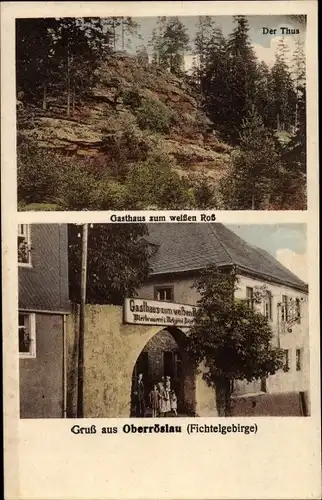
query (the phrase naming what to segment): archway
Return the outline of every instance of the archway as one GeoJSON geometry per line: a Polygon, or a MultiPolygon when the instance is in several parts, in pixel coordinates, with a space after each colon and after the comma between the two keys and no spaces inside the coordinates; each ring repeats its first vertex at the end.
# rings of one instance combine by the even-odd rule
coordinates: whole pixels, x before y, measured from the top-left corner
{"type": "Polygon", "coordinates": [[[146,404],[146,416],[151,416],[151,411],[148,406],[149,398],[149,394],[155,384],[161,381],[162,377],[170,376],[171,380],[171,388],[176,392],[178,403],[178,415],[183,416],[194,416],[196,407],[196,369],[193,362],[186,353],[187,337],[180,329],[173,327],[168,327],[156,333],[145,345],[138,356],[132,373],[131,406],[131,416],[136,416],[136,410],[134,394],[135,384],[139,373],[142,373],[144,384],[144,397],[146,404]]]}

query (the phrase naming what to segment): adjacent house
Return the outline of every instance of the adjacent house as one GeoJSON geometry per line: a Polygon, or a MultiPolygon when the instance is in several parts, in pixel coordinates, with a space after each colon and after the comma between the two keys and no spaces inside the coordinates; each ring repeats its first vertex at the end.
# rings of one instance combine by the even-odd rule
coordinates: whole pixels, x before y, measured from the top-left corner
{"type": "Polygon", "coordinates": [[[18,339],[20,374],[20,412],[21,418],[61,418],[65,416],[66,406],[66,378],[65,333],[66,316],[69,312],[68,283],[68,256],[67,225],[61,224],[19,224],[18,231],[19,312],[18,339]]]}

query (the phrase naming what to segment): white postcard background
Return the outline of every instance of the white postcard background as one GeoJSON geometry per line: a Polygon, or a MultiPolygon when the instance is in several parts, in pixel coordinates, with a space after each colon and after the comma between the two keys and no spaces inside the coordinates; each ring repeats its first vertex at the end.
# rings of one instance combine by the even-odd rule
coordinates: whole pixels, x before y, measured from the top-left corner
{"type": "MultiPolygon", "coordinates": [[[[5,499],[49,500],[80,499],[240,499],[321,498],[319,325],[318,194],[317,111],[317,3],[309,0],[288,2],[141,2],[125,3],[91,2],[3,3],[1,8],[2,188],[3,304],[4,416],[5,432],[5,499]],[[93,16],[130,15],[134,17],[165,15],[236,15],[307,14],[307,96],[308,118],[308,212],[216,212],[217,221],[225,223],[268,223],[307,222],[310,301],[311,417],[303,418],[244,418],[224,419],[202,418],[202,423],[242,423],[250,425],[256,421],[259,430],[256,435],[232,434],[223,435],[215,434],[173,435],[123,434],[121,429],[127,419],[43,420],[19,420],[18,358],[16,333],[18,294],[18,277],[16,261],[16,228],[18,223],[47,222],[108,222],[110,213],[73,212],[17,213],[16,178],[15,79],[15,17],[93,16]],[[82,425],[117,425],[120,433],[113,435],[75,435],[70,432],[71,426],[76,422],[82,425]]],[[[176,423],[185,429],[187,419],[177,419],[176,423]]]]}

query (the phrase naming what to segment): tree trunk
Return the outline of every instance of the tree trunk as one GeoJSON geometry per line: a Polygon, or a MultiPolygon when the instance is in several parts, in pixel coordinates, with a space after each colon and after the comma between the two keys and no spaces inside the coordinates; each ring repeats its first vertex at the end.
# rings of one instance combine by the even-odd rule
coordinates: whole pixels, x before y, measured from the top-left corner
{"type": "Polygon", "coordinates": [[[75,112],[75,84],[73,84],[72,93],[72,116],[74,116],[75,112]]]}
{"type": "Polygon", "coordinates": [[[70,59],[69,50],[68,48],[67,61],[67,102],[66,113],[68,118],[70,115],[70,110],[71,92],[70,71],[70,59]]]}
{"type": "Polygon", "coordinates": [[[124,37],[124,20],[121,20],[121,32],[122,46],[122,50],[123,52],[125,48],[124,37]]]}
{"type": "Polygon", "coordinates": [[[255,195],[253,192],[251,200],[251,210],[255,210],[255,195]]]}
{"type": "Polygon", "coordinates": [[[231,415],[231,396],[232,392],[231,381],[230,379],[225,379],[225,417],[230,417],[231,415]]]}
{"type": "Polygon", "coordinates": [[[114,52],[116,49],[116,35],[115,22],[113,25],[113,42],[114,52]]]}
{"type": "Polygon", "coordinates": [[[215,384],[216,388],[216,403],[218,415],[220,417],[224,417],[231,416],[231,403],[232,385],[231,380],[223,377],[218,377],[215,384]]]}
{"type": "Polygon", "coordinates": [[[47,85],[44,81],[43,86],[43,95],[42,108],[44,111],[47,110],[47,85]]]}

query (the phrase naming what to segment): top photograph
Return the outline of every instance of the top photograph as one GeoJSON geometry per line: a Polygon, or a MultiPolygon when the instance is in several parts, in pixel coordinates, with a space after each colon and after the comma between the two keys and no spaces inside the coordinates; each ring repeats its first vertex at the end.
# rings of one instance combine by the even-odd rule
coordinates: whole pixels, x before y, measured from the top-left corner
{"type": "Polygon", "coordinates": [[[307,210],[306,100],[306,15],[241,16],[20,18],[16,20],[16,99],[18,211],[177,210],[307,210]]]}

